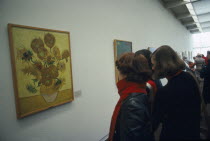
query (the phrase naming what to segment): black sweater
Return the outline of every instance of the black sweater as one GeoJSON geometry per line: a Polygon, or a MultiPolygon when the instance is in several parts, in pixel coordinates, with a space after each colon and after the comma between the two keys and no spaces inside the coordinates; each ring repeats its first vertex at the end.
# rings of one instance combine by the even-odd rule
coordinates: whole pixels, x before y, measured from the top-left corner
{"type": "Polygon", "coordinates": [[[169,80],[167,85],[162,88],[158,90],[155,101],[153,115],[153,130],[154,132],[157,128],[160,122],[162,122],[162,129],[160,137],[160,140],[172,140],[199,139],[200,135],[199,136],[200,130],[200,97],[198,87],[196,82],[192,76],[189,73],[185,72],[181,72],[180,74],[170,79],[169,80]]]}

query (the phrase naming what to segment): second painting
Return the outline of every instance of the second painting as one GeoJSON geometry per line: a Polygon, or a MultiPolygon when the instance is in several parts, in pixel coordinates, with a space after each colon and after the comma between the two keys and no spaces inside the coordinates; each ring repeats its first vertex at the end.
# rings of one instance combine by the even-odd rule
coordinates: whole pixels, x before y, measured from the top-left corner
{"type": "MultiPolygon", "coordinates": [[[[118,59],[119,59],[121,55],[128,52],[132,52],[132,42],[128,41],[118,40],[114,40],[114,62],[118,59]]],[[[119,80],[119,76],[116,66],[115,68],[115,76],[116,84],[119,80]]]]}

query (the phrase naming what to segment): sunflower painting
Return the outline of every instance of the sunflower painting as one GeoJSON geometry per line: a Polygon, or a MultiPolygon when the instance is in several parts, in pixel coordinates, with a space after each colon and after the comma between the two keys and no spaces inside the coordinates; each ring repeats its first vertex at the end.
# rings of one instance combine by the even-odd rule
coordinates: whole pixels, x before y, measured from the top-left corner
{"type": "Polygon", "coordinates": [[[13,77],[16,100],[17,117],[20,118],[61,104],[72,101],[74,99],[73,94],[72,73],[71,68],[71,64],[69,32],[53,30],[24,26],[20,25],[8,24],[9,35],[10,43],[11,57],[13,72],[13,77]]]}

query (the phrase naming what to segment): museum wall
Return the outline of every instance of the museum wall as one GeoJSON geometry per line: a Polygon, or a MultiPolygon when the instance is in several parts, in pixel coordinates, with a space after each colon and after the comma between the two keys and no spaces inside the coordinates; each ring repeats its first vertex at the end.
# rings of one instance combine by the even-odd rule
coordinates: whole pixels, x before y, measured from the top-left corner
{"type": "Polygon", "coordinates": [[[112,112],[119,97],[115,83],[113,44],[114,39],[130,41],[133,43],[133,51],[149,47],[158,47],[165,44],[172,46],[177,52],[192,50],[191,35],[157,0],[58,0],[0,0],[0,113],[0,141],[98,141],[108,133],[112,112]],[[16,119],[15,101],[13,85],[10,53],[7,28],[8,23],[66,31],[70,32],[71,55],[73,79],[73,85],[75,94],[75,98],[73,102],[64,104],[29,116],[22,119],[16,119]]]}

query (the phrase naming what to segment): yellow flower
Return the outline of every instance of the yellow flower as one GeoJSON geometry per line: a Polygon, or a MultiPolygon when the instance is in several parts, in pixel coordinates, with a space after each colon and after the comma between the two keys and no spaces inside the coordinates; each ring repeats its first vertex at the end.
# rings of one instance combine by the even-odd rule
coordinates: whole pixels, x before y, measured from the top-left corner
{"type": "Polygon", "coordinates": [[[57,80],[54,85],[54,89],[58,90],[59,89],[65,84],[65,79],[64,78],[61,78],[57,79],[57,80]]]}
{"type": "Polygon", "coordinates": [[[61,58],[60,51],[58,47],[54,47],[53,50],[53,55],[54,55],[56,59],[60,60],[61,58]]]}
{"type": "Polygon", "coordinates": [[[59,74],[58,75],[58,70],[56,66],[52,65],[49,66],[49,67],[42,69],[41,76],[42,74],[42,79],[47,80],[49,80],[57,78],[59,74]]]}
{"type": "Polygon", "coordinates": [[[46,35],[45,33],[44,40],[45,44],[50,48],[52,48],[54,45],[56,40],[55,39],[54,35],[49,33],[47,33],[46,35]]]}
{"type": "Polygon", "coordinates": [[[40,71],[42,70],[43,66],[41,62],[35,62],[34,66],[36,66],[34,67],[40,71]]]}
{"type": "Polygon", "coordinates": [[[52,79],[43,79],[42,78],[41,83],[46,86],[51,86],[53,82],[52,79]]]}
{"type": "Polygon", "coordinates": [[[59,62],[57,65],[57,69],[61,71],[62,72],[64,72],[66,68],[65,63],[63,62],[59,62]]]}
{"type": "Polygon", "coordinates": [[[41,38],[36,38],[32,40],[31,45],[32,50],[36,53],[38,53],[38,52],[40,48],[44,48],[44,43],[41,38]]]}
{"type": "Polygon", "coordinates": [[[22,72],[26,75],[33,75],[36,79],[40,80],[41,79],[41,75],[40,71],[32,66],[29,66],[24,68],[23,67],[22,72]]]}
{"type": "Polygon", "coordinates": [[[51,65],[48,67],[43,69],[41,74],[42,76],[41,81],[40,81],[43,85],[48,86],[52,85],[53,81],[53,79],[56,79],[57,78],[59,74],[58,73],[58,69],[55,67],[57,66],[51,65]]]}
{"type": "Polygon", "coordinates": [[[40,87],[40,93],[43,93],[52,94],[58,91],[65,83],[65,79],[61,78],[60,80],[60,78],[56,80],[52,80],[52,84],[48,86],[42,85],[40,87]]]}
{"type": "Polygon", "coordinates": [[[49,72],[53,78],[57,78],[59,74],[58,75],[58,70],[56,66],[55,65],[51,65],[50,67],[49,65],[49,72]]]}
{"type": "Polygon", "coordinates": [[[62,54],[62,59],[66,59],[66,63],[68,60],[67,59],[70,55],[69,51],[68,50],[64,50],[62,54]]]}
{"type": "Polygon", "coordinates": [[[37,54],[38,58],[42,60],[46,58],[48,54],[48,53],[47,49],[43,47],[44,48],[39,48],[37,54]]]}

